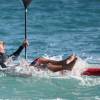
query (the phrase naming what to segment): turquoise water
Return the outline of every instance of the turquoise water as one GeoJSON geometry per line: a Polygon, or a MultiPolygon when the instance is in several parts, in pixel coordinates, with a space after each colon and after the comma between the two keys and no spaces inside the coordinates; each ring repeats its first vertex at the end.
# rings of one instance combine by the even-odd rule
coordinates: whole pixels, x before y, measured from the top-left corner
{"type": "MultiPolygon", "coordinates": [[[[28,23],[27,27],[28,31],[28,37],[30,45],[28,48],[27,52],[28,60],[31,61],[36,57],[43,56],[57,57],[55,58],[59,60],[59,57],[64,58],[69,55],[73,53],[77,54],[79,56],[83,59],[87,60],[90,63],[100,63],[100,1],[98,0],[33,0],[28,10],[28,23]]],[[[37,75],[38,76],[34,75],[32,77],[26,78],[18,77],[14,77],[7,75],[3,73],[0,73],[0,100],[100,100],[100,78],[98,77],[83,77],[77,78],[61,76],[55,77],[45,77],[45,74],[43,77],[39,77],[43,74],[37,75]]],[[[4,40],[6,42],[7,48],[7,53],[10,54],[15,50],[18,48],[18,47],[22,42],[24,38],[24,9],[21,0],[1,0],[0,3],[0,40],[4,40]]],[[[24,51],[21,55],[21,57],[24,57],[24,51]]],[[[46,76],[51,76],[48,74],[46,74],[46,76]]]]}

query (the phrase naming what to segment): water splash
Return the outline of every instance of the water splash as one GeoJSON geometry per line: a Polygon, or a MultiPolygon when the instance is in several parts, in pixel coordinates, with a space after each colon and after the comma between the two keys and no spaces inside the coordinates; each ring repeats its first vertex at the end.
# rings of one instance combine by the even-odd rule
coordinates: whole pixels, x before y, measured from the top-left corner
{"type": "MultiPolygon", "coordinates": [[[[50,79],[50,78],[53,79],[51,78],[55,79],[53,78],[58,79],[69,79],[73,78],[80,81],[80,83],[79,84],[83,86],[90,86],[99,85],[100,83],[100,82],[99,78],[97,78],[94,80],[93,78],[87,77],[82,77],[81,74],[82,72],[85,68],[91,66],[85,61],[87,60],[82,60],[82,59],[78,57],[78,59],[72,71],[71,72],[69,71],[65,71],[67,70],[63,71],[54,73],[46,69],[47,70],[42,70],[38,69],[33,66],[29,66],[29,61],[28,63],[25,59],[21,58],[18,59],[17,62],[12,60],[12,58],[9,58],[6,63],[8,67],[7,69],[2,69],[2,71],[9,75],[15,76],[28,77],[32,76],[33,77],[45,78],[50,79]]],[[[49,57],[51,56],[46,55],[43,57],[50,59],[57,60],[61,60],[62,58],[62,56],[61,55],[57,56],[49,57]]]]}
{"type": "MultiPolygon", "coordinates": [[[[72,71],[73,72],[68,71],[64,71],[53,73],[51,71],[47,70],[42,70],[38,69],[33,66],[29,66],[29,64],[25,59],[21,58],[19,58],[17,62],[12,60],[12,57],[11,57],[6,61],[6,65],[9,67],[7,69],[3,69],[3,72],[4,70],[7,74],[14,75],[19,76],[17,75],[22,76],[33,76],[31,75],[39,77],[52,78],[65,78],[63,79],[70,77],[74,77],[78,79],[80,79],[80,73],[81,71],[84,67],[85,66],[88,64],[80,58],[78,58],[78,59],[72,71]]],[[[61,60],[62,58],[61,54],[60,56],[55,56],[51,57],[47,55],[44,56],[44,57],[49,59],[56,60],[61,60]]]]}
{"type": "Polygon", "coordinates": [[[87,87],[91,87],[96,86],[98,85],[99,87],[100,83],[100,78],[95,76],[90,77],[86,76],[84,77],[82,77],[82,81],[80,81],[79,85],[87,87]]]}
{"type": "Polygon", "coordinates": [[[74,76],[80,76],[83,71],[84,69],[85,71],[85,68],[89,67],[89,65],[86,61],[81,59],[81,58],[78,57],[78,58],[72,70],[71,74],[74,76]]]}
{"type": "Polygon", "coordinates": [[[62,60],[62,57],[63,55],[54,56],[50,56],[46,54],[42,57],[52,60],[56,60],[57,61],[62,60]]]}

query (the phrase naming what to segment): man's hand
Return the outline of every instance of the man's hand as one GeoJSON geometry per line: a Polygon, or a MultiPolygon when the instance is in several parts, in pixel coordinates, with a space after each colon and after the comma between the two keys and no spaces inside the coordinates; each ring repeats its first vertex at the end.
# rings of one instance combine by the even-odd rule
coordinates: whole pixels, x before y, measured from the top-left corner
{"type": "Polygon", "coordinates": [[[23,45],[24,47],[28,47],[29,45],[29,44],[28,40],[24,40],[23,45]]]}

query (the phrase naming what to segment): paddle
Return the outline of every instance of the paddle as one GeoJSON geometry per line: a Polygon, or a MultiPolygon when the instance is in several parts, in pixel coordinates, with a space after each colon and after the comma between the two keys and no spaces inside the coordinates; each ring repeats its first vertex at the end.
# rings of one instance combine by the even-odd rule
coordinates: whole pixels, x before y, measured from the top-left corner
{"type": "Polygon", "coordinates": [[[25,11],[29,5],[30,4],[32,0],[22,0],[25,8],[25,11]]]}
{"type": "MultiPolygon", "coordinates": [[[[27,38],[27,28],[26,30],[27,24],[27,8],[31,2],[33,0],[22,0],[24,5],[25,11],[25,41],[27,38]]],[[[27,50],[25,46],[25,60],[27,57],[26,53],[28,52],[26,52],[27,50]]]]}

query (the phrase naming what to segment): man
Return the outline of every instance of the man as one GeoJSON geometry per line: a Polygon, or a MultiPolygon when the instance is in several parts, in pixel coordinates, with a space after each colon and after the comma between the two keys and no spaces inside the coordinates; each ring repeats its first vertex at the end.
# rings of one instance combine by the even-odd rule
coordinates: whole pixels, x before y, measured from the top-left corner
{"type": "Polygon", "coordinates": [[[28,46],[28,42],[25,40],[22,44],[15,52],[10,55],[7,55],[5,51],[5,47],[6,49],[5,44],[3,41],[0,41],[0,64],[2,68],[6,68],[7,66],[6,67],[5,63],[9,57],[13,57],[12,58],[14,61],[20,54],[24,48],[28,46]]]}
{"type": "Polygon", "coordinates": [[[65,70],[70,70],[71,71],[77,59],[78,58],[74,55],[72,55],[67,58],[63,60],[59,61],[51,60],[44,58],[38,58],[33,61],[30,65],[30,66],[34,66],[42,69],[42,68],[46,68],[53,72],[55,72],[65,70]]]}

